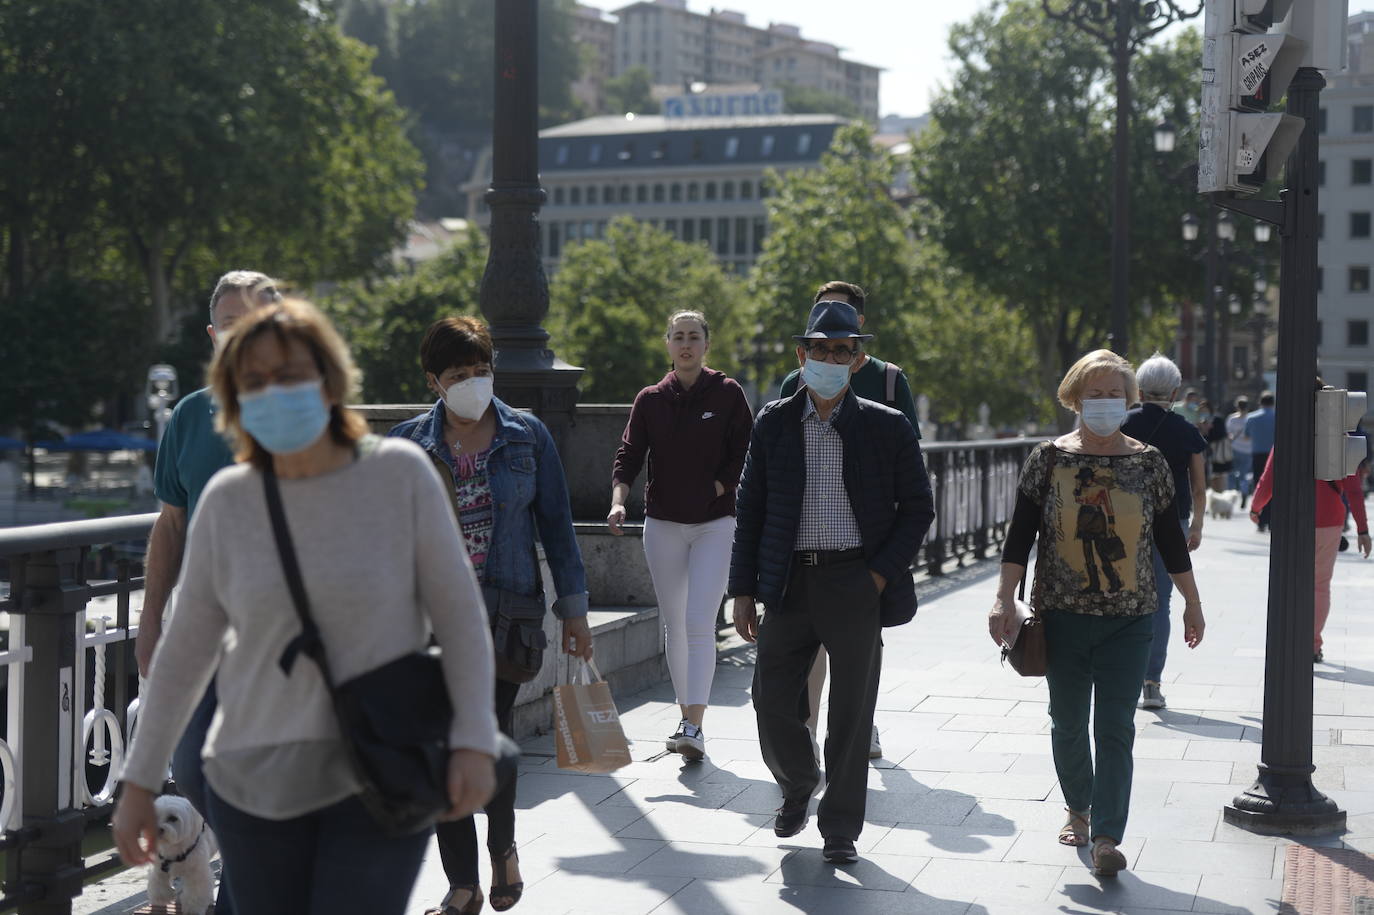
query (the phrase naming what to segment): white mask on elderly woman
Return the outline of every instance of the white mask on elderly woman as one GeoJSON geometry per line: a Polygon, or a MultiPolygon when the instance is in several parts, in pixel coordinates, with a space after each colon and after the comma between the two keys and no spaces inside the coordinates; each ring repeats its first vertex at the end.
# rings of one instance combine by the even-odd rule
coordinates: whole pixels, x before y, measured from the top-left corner
{"type": "Polygon", "coordinates": [[[1125,398],[1102,398],[1082,400],[1081,418],[1084,426],[1098,436],[1109,436],[1118,430],[1126,418],[1127,407],[1125,398]]]}

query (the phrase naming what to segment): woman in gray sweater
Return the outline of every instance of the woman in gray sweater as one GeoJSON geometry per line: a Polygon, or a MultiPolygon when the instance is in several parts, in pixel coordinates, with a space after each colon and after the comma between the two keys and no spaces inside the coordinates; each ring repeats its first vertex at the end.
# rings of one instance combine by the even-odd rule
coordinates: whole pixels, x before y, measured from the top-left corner
{"type": "Polygon", "coordinates": [[[221,429],[232,438],[239,462],[211,479],[191,527],[175,612],[152,660],[138,732],[122,777],[125,788],[114,819],[115,839],[128,864],[155,862],[157,823],[153,805],[175,743],[206,685],[215,677],[221,702],[204,749],[210,820],[227,866],[236,907],[250,913],[403,912],[428,842],[428,831],[398,838],[384,836],[358,800],[358,781],[346,760],[331,702],[316,664],[297,662],[286,674],[278,661],[300,630],[269,524],[261,472],[274,468],[304,581],[333,673],[340,683],[427,646],[431,632],[439,643],[453,717],[449,737],[449,816],[467,816],[492,796],[497,748],[491,644],[479,588],[464,548],[438,477],[420,448],[399,439],[372,440],[360,448],[367,426],[343,405],[356,372],[342,340],[314,306],[289,300],[246,316],[209,369],[221,429]]]}

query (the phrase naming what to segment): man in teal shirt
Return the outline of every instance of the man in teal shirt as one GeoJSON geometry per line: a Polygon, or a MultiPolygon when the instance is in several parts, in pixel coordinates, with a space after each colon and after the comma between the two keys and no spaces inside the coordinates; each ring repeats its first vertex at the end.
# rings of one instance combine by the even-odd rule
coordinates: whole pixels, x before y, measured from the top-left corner
{"type": "MultiPolygon", "coordinates": [[[[883,404],[897,410],[906,416],[916,434],[917,440],[921,438],[920,427],[909,383],[904,373],[896,365],[884,362],[861,351],[859,357],[862,361],[850,376],[850,387],[856,396],[883,404]]],[[[826,300],[847,302],[858,312],[860,329],[864,324],[865,293],[859,285],[841,281],[830,281],[818,288],[812,304],[826,300]]],[[[827,655],[823,647],[818,653],[808,681],[810,715],[807,722],[815,742],[820,700],[827,672],[827,655]]],[[[796,393],[801,373],[799,368],[790,373],[781,384],[779,397],[785,399],[796,393]]],[[[879,758],[883,755],[877,725],[871,731],[870,758],[879,758]]],[[[815,744],[816,754],[819,759],[819,745],[815,744]]]]}
{"type": "MultiPolygon", "coordinates": [[[[229,445],[214,427],[215,406],[208,388],[202,388],[183,398],[174,409],[159,444],[154,475],[154,489],[162,507],[151,531],[145,565],[145,589],[136,644],[136,657],[140,676],[146,678],[156,645],[161,635],[164,611],[180,571],[189,523],[205,487],[214,474],[235,461],[229,445]]],[[[278,300],[280,295],[267,275],[251,271],[233,271],[220,278],[211,296],[207,332],[217,349],[221,335],[252,308],[278,300]]],[[[217,704],[213,680],[194,712],[173,757],[172,768],[179,789],[203,816],[206,812],[201,753],[217,704]]],[[[221,874],[221,891],[214,910],[221,915],[233,915],[221,874]]]]}
{"type": "MultiPolygon", "coordinates": [[[[866,353],[861,353],[859,357],[862,361],[850,377],[850,387],[857,396],[880,403],[902,412],[909,420],[919,440],[921,433],[915,406],[908,380],[903,371],[894,364],[884,362],[866,353]]],[[[830,281],[818,288],[813,304],[823,300],[842,301],[852,305],[859,314],[860,328],[865,324],[865,293],[858,285],[841,281],[830,281]]],[[[784,380],[778,397],[785,399],[795,393],[799,383],[800,369],[791,372],[784,380]]]]}

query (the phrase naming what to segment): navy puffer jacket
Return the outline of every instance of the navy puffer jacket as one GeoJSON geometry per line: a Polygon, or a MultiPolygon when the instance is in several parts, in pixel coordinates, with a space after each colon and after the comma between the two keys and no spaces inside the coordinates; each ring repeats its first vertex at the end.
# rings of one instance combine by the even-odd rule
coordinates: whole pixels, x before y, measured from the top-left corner
{"type": "MultiPolygon", "coordinates": [[[[843,480],[861,534],[867,566],[888,581],[881,597],[882,626],[894,626],[908,622],[916,612],[916,596],[910,566],[935,516],[931,489],[918,440],[903,413],[847,392],[836,425],[844,445],[843,480]]],[[[790,574],[805,488],[806,464],[801,416],[808,393],[804,388],[792,396],[766,405],[756,419],[736,500],[737,518],[729,581],[729,594],[754,596],[769,610],[781,610],[790,574]]]]}

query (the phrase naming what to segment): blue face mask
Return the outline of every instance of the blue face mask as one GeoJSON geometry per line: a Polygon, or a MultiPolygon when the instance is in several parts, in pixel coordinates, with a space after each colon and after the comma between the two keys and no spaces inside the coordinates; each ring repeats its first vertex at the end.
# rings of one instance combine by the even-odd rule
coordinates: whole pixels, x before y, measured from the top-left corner
{"type": "Polygon", "coordinates": [[[259,391],[239,396],[240,424],[263,448],[274,454],[291,454],[305,449],[317,440],[329,423],[330,412],[322,396],[322,381],[317,379],[288,385],[270,385],[259,391]]]}
{"type": "Polygon", "coordinates": [[[801,378],[804,384],[813,390],[824,400],[834,399],[849,382],[851,366],[816,360],[807,357],[803,367],[801,378]]]}

